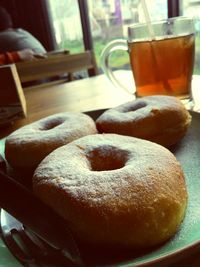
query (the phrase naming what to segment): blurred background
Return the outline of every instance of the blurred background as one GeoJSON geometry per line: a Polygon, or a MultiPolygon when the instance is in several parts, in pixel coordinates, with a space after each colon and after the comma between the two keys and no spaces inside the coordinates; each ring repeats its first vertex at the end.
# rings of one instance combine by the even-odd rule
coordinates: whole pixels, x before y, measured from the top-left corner
{"type": "MultiPolygon", "coordinates": [[[[127,27],[132,24],[139,22],[144,22],[144,14],[139,0],[89,0],[87,1],[89,19],[93,45],[97,60],[98,65],[100,54],[104,46],[110,41],[117,38],[127,38],[127,27]]],[[[71,51],[76,52],[80,51],[84,49],[81,22],[80,18],[78,1],[72,0],[49,0],[54,30],[55,32],[56,42],[59,48],[67,48],[71,51]]],[[[150,0],[146,1],[152,20],[157,20],[164,19],[171,15],[185,15],[194,17],[197,35],[196,42],[196,53],[195,74],[200,74],[200,1],[190,0],[171,1],[163,0],[150,0]]],[[[113,57],[111,63],[114,68],[129,68],[128,59],[128,55],[122,52],[116,52],[113,57]]]]}
{"type": "MultiPolygon", "coordinates": [[[[140,1],[136,0],[36,0],[32,1],[20,0],[0,0],[0,5],[4,6],[12,15],[16,27],[21,27],[29,31],[40,40],[47,50],[62,49],[68,49],[72,53],[80,52],[89,49],[94,49],[98,65],[101,51],[108,42],[117,38],[126,38],[127,34],[127,27],[131,24],[144,21],[144,15],[141,6],[140,1]]],[[[186,15],[194,18],[196,31],[196,51],[195,74],[200,74],[200,1],[194,0],[148,0],[147,3],[152,20],[158,20],[173,16],[186,15]]],[[[128,57],[125,52],[116,52],[111,59],[113,68],[117,69],[122,68],[126,69],[129,68],[128,57]]]]}

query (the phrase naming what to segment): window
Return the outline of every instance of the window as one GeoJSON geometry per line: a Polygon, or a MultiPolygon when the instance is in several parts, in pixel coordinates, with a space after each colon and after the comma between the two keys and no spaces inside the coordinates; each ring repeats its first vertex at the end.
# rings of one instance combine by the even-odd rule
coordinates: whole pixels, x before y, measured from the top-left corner
{"type": "Polygon", "coordinates": [[[196,38],[195,43],[196,41],[195,48],[195,61],[194,74],[200,74],[200,1],[192,0],[184,0],[182,1],[181,12],[182,14],[188,16],[193,17],[195,22],[196,38]]]}
{"type": "Polygon", "coordinates": [[[53,22],[54,31],[56,39],[56,42],[59,49],[66,49],[70,50],[71,53],[76,53],[80,52],[84,50],[82,30],[78,2],[75,0],[49,0],[50,11],[53,22]]]}
{"type": "MultiPolygon", "coordinates": [[[[102,50],[108,42],[117,38],[123,38],[123,39],[127,37],[127,30],[128,26],[134,23],[140,22],[144,22],[144,16],[142,8],[139,0],[87,0],[88,5],[90,21],[94,47],[95,53],[97,58],[97,62],[99,62],[100,54],[102,50]]],[[[161,0],[148,0],[147,3],[150,13],[152,20],[156,20],[160,19],[167,18],[167,1],[161,0]]],[[[111,65],[115,68],[121,67],[125,68],[129,68],[129,60],[128,56],[123,52],[116,51],[118,52],[113,53],[111,60],[111,65]]]]}
{"type": "MultiPolygon", "coordinates": [[[[50,7],[57,44],[60,49],[69,49],[71,53],[79,52],[84,50],[84,45],[82,29],[79,8],[79,2],[83,1],[82,4],[86,3],[88,7],[88,13],[90,24],[90,29],[85,29],[91,31],[93,45],[98,65],[101,52],[107,43],[116,38],[127,38],[127,27],[131,24],[144,21],[144,16],[140,1],[141,0],[49,0],[50,7]]],[[[151,20],[157,20],[167,18],[167,16],[185,15],[194,17],[195,21],[196,35],[196,57],[194,74],[200,74],[200,1],[194,0],[146,0],[151,18],[151,20]]],[[[129,68],[129,57],[123,52],[115,52],[111,60],[111,63],[114,68],[129,68]]]]}

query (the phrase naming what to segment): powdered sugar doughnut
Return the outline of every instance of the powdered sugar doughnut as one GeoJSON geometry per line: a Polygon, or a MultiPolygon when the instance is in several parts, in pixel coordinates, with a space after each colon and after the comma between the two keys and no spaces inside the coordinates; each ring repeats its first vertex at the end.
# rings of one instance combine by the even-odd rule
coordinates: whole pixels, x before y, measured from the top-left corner
{"type": "Polygon", "coordinates": [[[82,242],[94,245],[128,248],[144,248],[159,244],[165,241],[175,233],[184,217],[187,200],[187,193],[182,170],[174,155],[164,147],[152,142],[131,137],[113,134],[100,134],[83,137],[57,149],[44,159],[35,171],[33,178],[33,191],[37,196],[67,220],[76,238],[82,242]]]}
{"type": "Polygon", "coordinates": [[[7,137],[5,145],[5,153],[6,159],[12,167],[22,168],[29,168],[34,169],[41,161],[45,157],[51,152],[55,149],[72,141],[86,135],[93,134],[97,132],[95,124],[93,120],[87,115],[82,113],[77,113],[67,112],[65,113],[60,113],[44,118],[33,123],[25,126],[17,130],[7,137]]]}
{"type": "Polygon", "coordinates": [[[97,128],[100,132],[109,133],[115,133],[119,134],[132,136],[140,138],[149,140],[160,144],[164,146],[168,147],[180,140],[185,134],[189,126],[191,121],[191,117],[189,113],[185,108],[181,101],[176,98],[172,96],[160,96],[154,96],[144,97],[140,99],[123,104],[115,108],[110,109],[104,112],[96,121],[97,128]]]}

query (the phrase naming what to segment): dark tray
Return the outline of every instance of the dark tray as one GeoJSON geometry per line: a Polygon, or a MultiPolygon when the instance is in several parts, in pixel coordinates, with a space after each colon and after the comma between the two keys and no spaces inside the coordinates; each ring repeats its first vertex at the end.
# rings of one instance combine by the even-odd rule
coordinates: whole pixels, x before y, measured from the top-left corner
{"type": "MultiPolygon", "coordinates": [[[[100,251],[93,251],[90,247],[90,249],[85,248],[86,258],[88,262],[88,266],[156,266],[172,266],[173,263],[181,260],[187,256],[187,258],[200,249],[200,113],[191,112],[192,118],[192,123],[185,137],[178,143],[170,149],[175,155],[181,164],[185,175],[189,195],[189,199],[186,216],[180,228],[180,229],[174,237],[163,245],[156,248],[156,249],[146,252],[141,252],[140,254],[136,254],[133,252],[125,253],[121,253],[117,256],[113,256],[112,250],[104,254],[100,251]]],[[[96,119],[104,110],[98,110],[96,111],[87,112],[92,118],[96,119]]],[[[0,246],[0,266],[2,257],[6,250],[0,246]]],[[[0,147],[0,152],[4,151],[4,140],[1,140],[0,147]]],[[[186,264],[188,260],[184,260],[180,266],[191,266],[186,264]]],[[[10,261],[8,266],[14,267],[15,265],[10,265],[10,261]]]]}

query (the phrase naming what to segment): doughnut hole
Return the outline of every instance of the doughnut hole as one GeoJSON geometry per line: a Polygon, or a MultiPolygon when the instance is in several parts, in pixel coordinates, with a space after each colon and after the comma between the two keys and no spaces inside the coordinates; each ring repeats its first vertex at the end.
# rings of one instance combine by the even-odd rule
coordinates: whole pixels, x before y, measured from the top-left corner
{"type": "Polygon", "coordinates": [[[64,121],[63,119],[55,119],[57,120],[45,121],[40,128],[40,130],[46,131],[44,130],[50,130],[57,127],[57,126],[61,125],[64,121]]]}
{"type": "Polygon", "coordinates": [[[128,152],[118,148],[112,146],[106,145],[101,145],[103,146],[96,147],[89,151],[87,151],[87,159],[89,160],[90,166],[90,170],[93,171],[107,171],[116,170],[124,167],[126,164],[128,157],[128,152]]]}
{"type": "Polygon", "coordinates": [[[123,108],[122,112],[126,113],[127,112],[135,111],[143,108],[147,106],[147,103],[143,101],[139,101],[135,103],[130,103],[130,105],[127,105],[127,106],[123,108]]]}

